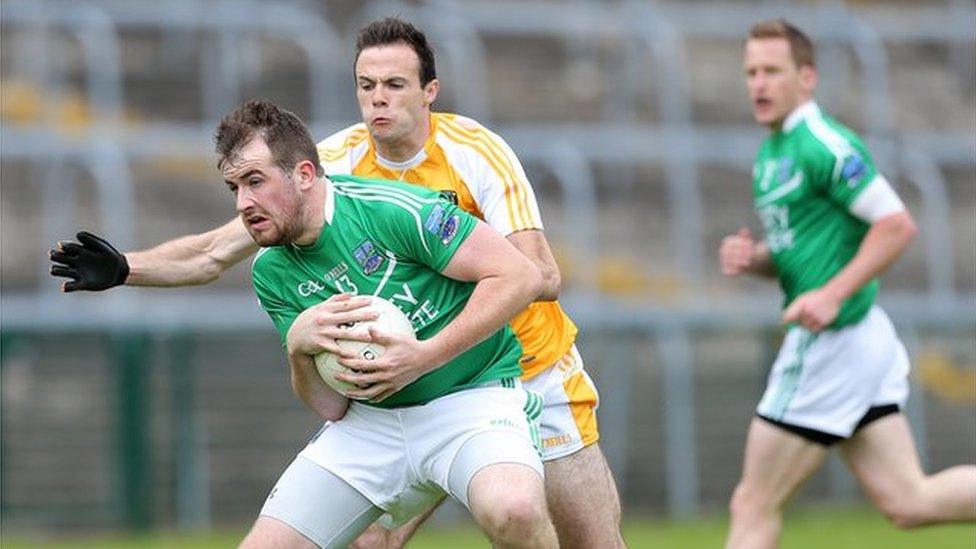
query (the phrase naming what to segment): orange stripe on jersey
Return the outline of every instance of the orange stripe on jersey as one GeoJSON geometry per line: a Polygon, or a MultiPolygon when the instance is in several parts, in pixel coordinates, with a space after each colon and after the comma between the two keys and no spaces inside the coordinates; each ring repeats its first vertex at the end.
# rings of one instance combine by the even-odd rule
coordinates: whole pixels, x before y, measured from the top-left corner
{"type": "Polygon", "coordinates": [[[504,163],[512,177],[512,183],[515,190],[515,197],[519,212],[522,216],[522,220],[524,224],[521,228],[527,228],[533,226],[533,221],[531,215],[529,215],[528,198],[528,192],[525,187],[525,182],[517,174],[508,153],[489,131],[483,127],[475,128],[469,128],[459,125],[463,131],[465,131],[486,143],[504,163]],[[521,198],[518,196],[521,192],[521,198]]]}
{"type": "Polygon", "coordinates": [[[527,206],[527,194],[522,181],[518,176],[511,162],[507,153],[488,131],[482,128],[472,129],[461,125],[455,121],[451,121],[451,126],[467,137],[483,144],[494,153],[495,158],[504,166],[505,172],[509,175],[512,186],[513,193],[511,197],[515,199],[515,204],[521,217],[522,225],[515,227],[516,229],[527,228],[533,225],[527,206]]]}
{"type": "Polygon", "coordinates": [[[319,148],[318,152],[321,160],[322,159],[328,162],[333,162],[339,160],[345,156],[349,150],[358,145],[368,137],[368,131],[364,128],[360,128],[351,131],[344,141],[339,147],[331,148],[319,148]]]}
{"type": "Polygon", "coordinates": [[[513,231],[521,228],[516,217],[516,212],[510,199],[515,191],[511,183],[511,178],[507,177],[504,168],[487,148],[477,140],[461,135],[460,132],[454,131],[458,128],[456,124],[450,124],[445,121],[440,128],[444,135],[456,142],[461,144],[470,146],[476,150],[485,159],[502,182],[505,188],[506,204],[509,217],[509,221],[512,226],[513,231]]]}
{"type": "Polygon", "coordinates": [[[519,199],[519,193],[525,194],[518,177],[504,150],[485,132],[474,132],[463,127],[454,121],[447,121],[442,128],[447,136],[458,143],[470,145],[481,153],[504,183],[505,187],[506,204],[513,231],[529,228],[532,224],[526,211],[525,201],[519,199]]]}

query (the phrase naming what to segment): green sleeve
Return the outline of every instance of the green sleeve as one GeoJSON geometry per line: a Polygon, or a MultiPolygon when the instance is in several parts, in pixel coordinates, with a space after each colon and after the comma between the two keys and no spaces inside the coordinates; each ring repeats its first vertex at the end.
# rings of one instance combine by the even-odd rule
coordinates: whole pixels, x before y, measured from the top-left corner
{"type": "Polygon", "coordinates": [[[823,193],[832,201],[846,210],[854,200],[878,174],[872,158],[864,144],[852,133],[847,132],[844,147],[834,147],[833,153],[825,148],[814,153],[815,160],[809,164],[813,173],[806,174],[818,184],[818,190],[823,193]]]}
{"type": "Polygon", "coordinates": [[[836,175],[834,183],[831,187],[830,197],[847,208],[854,200],[874,179],[879,174],[872,158],[866,147],[858,140],[851,140],[852,150],[840,163],[840,169],[836,170],[836,175]]]}
{"type": "Polygon", "coordinates": [[[385,232],[391,236],[390,241],[386,243],[394,253],[414,260],[440,272],[446,267],[464,240],[470,235],[477,223],[477,218],[444,200],[427,202],[418,210],[419,218],[413,217],[412,213],[400,208],[392,210],[393,215],[386,217],[385,232]]]}

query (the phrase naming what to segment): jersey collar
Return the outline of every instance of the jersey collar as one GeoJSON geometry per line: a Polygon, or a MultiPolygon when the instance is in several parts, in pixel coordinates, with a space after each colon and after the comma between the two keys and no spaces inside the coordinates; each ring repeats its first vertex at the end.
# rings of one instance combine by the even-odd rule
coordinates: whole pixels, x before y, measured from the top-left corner
{"type": "Polygon", "coordinates": [[[414,157],[402,162],[396,162],[388,160],[381,156],[377,150],[376,155],[377,162],[381,165],[389,169],[397,171],[403,171],[414,168],[423,162],[427,157],[426,148],[421,148],[414,157]]]}
{"type": "Polygon", "coordinates": [[[811,99],[794,109],[784,120],[781,130],[785,133],[789,132],[811,115],[819,115],[820,110],[815,101],[811,99]]]}
{"type": "Polygon", "coordinates": [[[327,178],[324,206],[324,220],[326,225],[331,225],[333,220],[335,207],[334,184],[331,180],[327,178]]]}

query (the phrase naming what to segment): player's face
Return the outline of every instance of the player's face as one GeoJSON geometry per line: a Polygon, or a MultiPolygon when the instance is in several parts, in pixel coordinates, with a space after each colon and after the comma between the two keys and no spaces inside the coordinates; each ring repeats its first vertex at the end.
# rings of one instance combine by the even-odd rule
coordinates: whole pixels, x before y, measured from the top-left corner
{"type": "Polygon", "coordinates": [[[429,105],[435,100],[438,84],[435,78],[425,86],[420,86],[420,59],[409,45],[402,43],[365,48],[356,60],[355,73],[357,84],[357,96],[363,119],[373,138],[382,146],[397,147],[412,143],[421,145],[425,141],[428,125],[429,105]]]}
{"type": "Polygon", "coordinates": [[[262,138],[255,138],[241,148],[238,155],[227,159],[221,167],[221,172],[229,189],[236,196],[236,208],[253,240],[261,246],[274,246],[294,242],[302,236],[304,228],[302,197],[293,177],[280,169],[273,161],[272,153],[262,138]]]}
{"type": "Polygon", "coordinates": [[[747,89],[752,103],[755,120],[759,123],[774,128],[779,128],[783,121],[793,110],[811,97],[816,74],[812,67],[798,68],[792,57],[789,42],[783,38],[762,38],[747,40],[744,59],[744,70],[747,89]]]}

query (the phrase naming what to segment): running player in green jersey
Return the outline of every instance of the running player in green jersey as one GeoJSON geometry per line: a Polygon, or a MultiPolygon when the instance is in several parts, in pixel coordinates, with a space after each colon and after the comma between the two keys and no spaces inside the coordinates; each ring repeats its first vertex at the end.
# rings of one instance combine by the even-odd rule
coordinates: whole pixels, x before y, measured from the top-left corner
{"type": "Polygon", "coordinates": [[[728,548],[776,548],[781,527],[781,511],[789,497],[822,465],[831,446],[836,443],[846,464],[875,504],[899,527],[912,527],[941,522],[976,520],[976,465],[957,466],[928,477],[922,470],[903,409],[908,393],[908,356],[884,311],[874,304],[879,275],[898,258],[916,231],[913,219],[883,176],[878,172],[865,146],[854,133],[823,113],[812,99],[817,80],[812,43],[802,32],[783,20],[761,22],[751,29],[745,48],[744,71],[756,121],[771,129],[757,156],[753,176],[754,203],[766,236],[757,243],[745,228],[723,240],[719,254],[721,269],[728,277],[745,273],[777,278],[785,294],[783,321],[790,326],[748,433],[742,476],[732,496],[728,548]]]}
{"type": "Polygon", "coordinates": [[[266,102],[250,101],[222,120],[216,138],[220,171],[236,200],[236,208],[254,241],[264,247],[253,262],[253,282],[260,301],[278,328],[288,355],[293,388],[302,401],[329,422],[283,473],[241,547],[344,547],[385,512],[394,524],[402,523],[447,494],[465,504],[495,545],[505,547],[557,547],[556,534],[547,512],[540,459],[530,423],[542,408],[539,398],[521,389],[519,359],[522,350],[506,323],[539,294],[542,284],[540,272],[496,231],[427,190],[391,182],[370,181],[366,186],[356,177],[326,178],[309,132],[295,115],[266,102]],[[349,294],[384,297],[403,309],[416,329],[418,337],[370,332],[357,336],[384,345],[385,353],[369,362],[337,348],[335,327],[316,322],[317,308],[344,303],[350,312],[355,304],[349,294]],[[342,354],[341,363],[355,370],[344,377],[361,388],[341,395],[326,385],[316,370],[312,357],[325,349],[342,354]]]}

